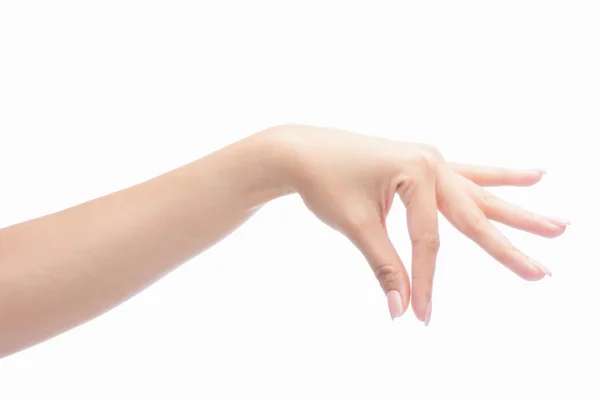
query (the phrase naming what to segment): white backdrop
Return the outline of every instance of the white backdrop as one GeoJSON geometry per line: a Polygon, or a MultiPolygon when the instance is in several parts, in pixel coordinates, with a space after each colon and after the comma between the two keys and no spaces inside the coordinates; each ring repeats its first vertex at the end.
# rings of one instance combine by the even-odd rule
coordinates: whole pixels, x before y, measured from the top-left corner
{"type": "MultiPolygon", "coordinates": [[[[5,226],[65,208],[151,178],[264,128],[286,122],[333,126],[379,136],[432,143],[453,161],[548,169],[548,175],[536,187],[495,190],[507,199],[535,210],[572,219],[565,236],[551,241],[502,227],[519,247],[551,268],[555,277],[528,283],[507,271],[443,220],[432,320],[427,329],[410,313],[392,325],[382,292],[362,256],[346,240],[311,216],[297,196],[271,203],[234,234],[129,301],[88,324],[0,361],[0,399],[88,399],[161,397],[178,399],[399,398],[415,399],[464,398],[598,398],[599,312],[596,185],[599,171],[597,148],[593,144],[600,131],[600,6],[597,1],[518,1],[340,2],[54,1],[9,1],[0,2],[0,225],[5,226]]],[[[406,263],[411,262],[402,204],[397,200],[389,220],[393,240],[406,263]]]]}

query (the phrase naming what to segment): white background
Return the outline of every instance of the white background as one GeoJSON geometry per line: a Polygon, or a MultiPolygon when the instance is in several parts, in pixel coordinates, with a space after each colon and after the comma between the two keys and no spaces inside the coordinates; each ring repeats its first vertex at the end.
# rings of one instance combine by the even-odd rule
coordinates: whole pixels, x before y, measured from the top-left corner
{"type": "MultiPolygon", "coordinates": [[[[550,240],[502,228],[518,246],[553,269],[554,278],[526,283],[502,267],[443,220],[431,326],[426,328],[410,313],[392,325],[382,292],[360,254],[346,240],[311,216],[297,196],[271,203],[234,234],[129,301],[89,323],[35,347],[0,360],[0,399],[89,399],[158,397],[180,399],[263,398],[475,398],[598,398],[599,345],[597,209],[598,153],[593,143],[600,132],[600,11],[598,1],[545,1],[274,2],[118,1],[1,1],[0,10],[0,226],[5,226],[65,208],[151,178],[264,128],[286,122],[333,126],[379,136],[432,143],[453,161],[548,169],[548,175],[536,187],[495,190],[507,199],[534,210],[573,220],[565,236],[550,240]]],[[[401,203],[396,202],[389,221],[393,241],[407,264],[411,260],[401,203]]]]}

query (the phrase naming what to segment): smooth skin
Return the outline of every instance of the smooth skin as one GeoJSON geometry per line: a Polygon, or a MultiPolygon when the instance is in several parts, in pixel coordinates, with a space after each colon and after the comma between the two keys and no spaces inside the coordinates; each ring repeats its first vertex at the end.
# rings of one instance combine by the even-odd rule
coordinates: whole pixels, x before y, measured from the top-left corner
{"type": "Polygon", "coordinates": [[[322,221],[351,240],[364,255],[387,297],[391,318],[401,317],[410,304],[417,318],[428,325],[432,310],[432,289],[437,254],[440,244],[438,229],[438,210],[461,232],[473,240],[493,257],[523,279],[538,280],[550,274],[549,270],[517,249],[492,225],[491,220],[545,237],[556,237],[564,232],[569,222],[538,215],[506,202],[485,191],[484,186],[529,186],[539,181],[544,173],[540,170],[513,170],[448,163],[436,148],[428,145],[395,141],[314,126],[287,125],[271,128],[250,136],[200,159],[140,184],[68,209],[15,225],[0,230],[0,358],[46,340],[100,315],[141,291],[180,265],[218,242],[238,227],[269,201],[291,194],[299,194],[308,208],[322,221]],[[412,282],[387,233],[386,220],[396,194],[406,207],[408,228],[412,244],[412,282]]]}

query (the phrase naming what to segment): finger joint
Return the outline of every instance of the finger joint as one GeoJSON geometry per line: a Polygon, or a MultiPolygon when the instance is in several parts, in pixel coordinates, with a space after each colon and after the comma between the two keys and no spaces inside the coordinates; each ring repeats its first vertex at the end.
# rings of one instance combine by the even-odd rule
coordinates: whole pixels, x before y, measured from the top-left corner
{"type": "Polygon", "coordinates": [[[391,265],[381,265],[373,268],[374,273],[381,286],[385,289],[393,287],[399,281],[401,277],[400,270],[399,272],[398,268],[391,265]]]}
{"type": "Polygon", "coordinates": [[[438,232],[428,232],[412,240],[413,247],[418,248],[423,248],[433,253],[437,253],[440,248],[440,237],[438,232]]]}

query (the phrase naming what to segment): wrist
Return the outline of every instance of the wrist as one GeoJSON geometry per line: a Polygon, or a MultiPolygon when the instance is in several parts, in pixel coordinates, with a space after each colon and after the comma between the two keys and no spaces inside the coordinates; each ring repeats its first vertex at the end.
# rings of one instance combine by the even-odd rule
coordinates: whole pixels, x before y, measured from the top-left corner
{"type": "Polygon", "coordinates": [[[294,149],[285,138],[289,131],[283,126],[276,126],[254,134],[231,146],[232,158],[239,168],[237,175],[240,179],[238,185],[244,192],[243,196],[248,198],[250,202],[250,207],[254,208],[270,201],[296,192],[294,181],[295,170],[297,166],[297,157],[294,153],[294,149]]]}
{"type": "Polygon", "coordinates": [[[298,192],[298,179],[301,174],[303,161],[306,157],[302,157],[301,147],[298,141],[298,133],[304,126],[289,124],[287,125],[280,125],[266,129],[250,137],[251,140],[255,140],[259,149],[260,157],[264,163],[264,175],[267,176],[266,182],[270,182],[271,191],[278,193],[282,196],[293,194],[298,192]]]}

